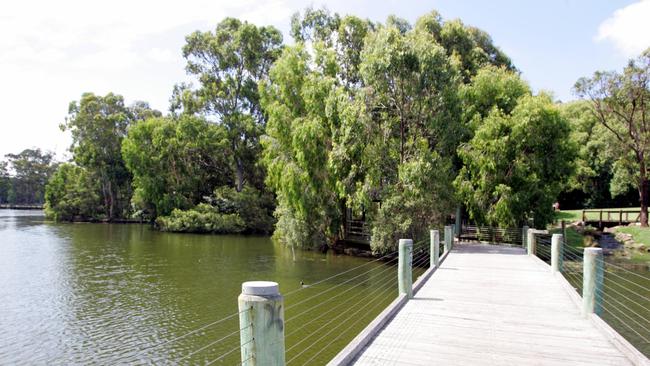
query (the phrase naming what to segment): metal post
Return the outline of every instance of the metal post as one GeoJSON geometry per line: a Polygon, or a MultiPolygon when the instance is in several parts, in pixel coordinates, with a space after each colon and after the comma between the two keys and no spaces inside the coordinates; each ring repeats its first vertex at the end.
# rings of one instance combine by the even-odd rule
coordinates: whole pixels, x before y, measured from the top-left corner
{"type": "Polygon", "coordinates": [[[242,283],[242,292],[238,298],[240,326],[241,364],[245,366],[264,365],[285,366],[284,325],[284,313],[283,298],[279,291],[278,283],[266,281],[251,281],[242,283]]]}
{"type": "Polygon", "coordinates": [[[524,225],[522,229],[522,247],[527,247],[527,238],[529,227],[526,225],[524,225]]]}
{"type": "Polygon", "coordinates": [[[413,241],[410,239],[400,239],[398,247],[398,284],[399,294],[406,294],[409,299],[413,298],[412,291],[412,267],[413,245],[413,241]]]}
{"type": "Polygon", "coordinates": [[[603,260],[602,248],[595,248],[592,247],[584,249],[583,261],[583,315],[588,315],[592,313],[601,314],[602,310],[602,290],[604,277],[603,260]]]}
{"type": "Polygon", "coordinates": [[[551,242],[551,269],[552,273],[561,272],[563,269],[562,260],[563,262],[563,236],[560,234],[553,234],[551,242]]]}
{"type": "Polygon", "coordinates": [[[528,229],[527,234],[527,241],[526,239],[527,245],[527,251],[528,255],[534,255],[534,229],[528,229]]]}
{"type": "Polygon", "coordinates": [[[445,252],[451,251],[453,248],[453,241],[452,226],[448,225],[444,227],[444,248],[445,252]]]}
{"type": "Polygon", "coordinates": [[[430,268],[437,267],[439,263],[439,231],[437,230],[430,230],[430,268]]]}

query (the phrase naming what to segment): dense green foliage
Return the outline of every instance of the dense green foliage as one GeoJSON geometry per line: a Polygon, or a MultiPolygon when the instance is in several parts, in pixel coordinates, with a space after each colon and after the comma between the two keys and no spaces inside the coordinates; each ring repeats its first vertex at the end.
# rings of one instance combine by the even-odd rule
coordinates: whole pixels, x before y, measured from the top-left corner
{"type": "Polygon", "coordinates": [[[261,84],[262,104],[269,117],[264,147],[264,162],[268,170],[267,183],[276,192],[278,200],[276,235],[286,241],[311,245],[331,242],[342,237],[346,217],[344,208],[350,208],[353,216],[362,215],[372,228],[372,249],[381,253],[394,247],[398,237],[421,235],[426,228],[442,223],[455,206],[452,184],[457,145],[471,135],[469,125],[461,122],[461,99],[459,90],[467,75],[472,76],[482,67],[494,65],[511,69],[510,61],[494,46],[486,35],[457,21],[444,22],[435,12],[420,19],[415,28],[399,18],[392,17],[383,25],[309,8],[302,16],[297,13],[292,20],[292,33],[298,44],[286,50],[271,70],[269,82],[261,84]],[[303,43],[312,45],[313,54],[306,53],[303,43]],[[457,45],[452,39],[464,42],[463,46],[457,45]]]}
{"type": "Polygon", "coordinates": [[[7,161],[0,161],[0,204],[35,205],[41,205],[44,201],[45,185],[55,169],[56,165],[53,161],[53,154],[48,152],[43,152],[39,149],[26,149],[17,154],[9,154],[5,155],[7,161]]]}
{"type": "Polygon", "coordinates": [[[126,166],[133,176],[133,186],[134,192],[132,200],[135,211],[149,218],[154,218],[161,215],[168,215],[175,209],[189,209],[201,202],[203,197],[212,194],[213,187],[232,183],[226,154],[228,143],[225,131],[219,126],[211,124],[200,118],[187,115],[182,115],[175,119],[167,117],[153,118],[137,123],[129,129],[128,135],[122,143],[122,153],[126,166]]]}
{"type": "Polygon", "coordinates": [[[185,114],[199,114],[224,127],[228,142],[225,156],[229,164],[237,190],[241,190],[246,183],[262,187],[263,175],[256,164],[259,153],[259,137],[264,131],[265,119],[259,103],[258,83],[267,73],[274,60],[279,56],[281,50],[282,34],[273,27],[258,27],[252,24],[231,18],[226,18],[218,24],[214,32],[195,32],[186,37],[186,44],[183,48],[183,55],[187,61],[186,69],[189,74],[196,77],[200,84],[196,90],[187,85],[177,86],[174,93],[172,109],[182,109],[185,114]]]}
{"type": "Polygon", "coordinates": [[[604,127],[598,121],[588,101],[581,100],[560,105],[562,114],[571,124],[571,138],[579,148],[575,159],[576,165],[576,171],[567,190],[559,196],[560,207],[564,209],[581,208],[617,207],[638,206],[638,193],[632,188],[615,184],[619,181],[614,181],[613,168],[614,160],[608,152],[608,148],[611,137],[604,127]]]}
{"type": "Polygon", "coordinates": [[[650,155],[650,130],[646,124],[650,117],[650,47],[637,58],[629,61],[622,73],[597,71],[592,78],[582,78],[577,81],[575,88],[579,96],[589,99],[593,115],[609,138],[605,152],[613,162],[612,193],[616,194],[624,191],[629,187],[634,187],[638,190],[641,209],[641,226],[648,226],[648,166],[650,155]]]}
{"type": "MultiPolygon", "coordinates": [[[[130,125],[138,120],[157,116],[161,113],[151,110],[145,102],[137,102],[130,107],[125,106],[123,96],[110,93],[105,96],[100,96],[90,93],[85,93],[78,102],[74,101],[69,106],[69,115],[61,126],[62,130],[67,130],[71,132],[73,142],[70,149],[75,163],[89,174],[98,182],[98,193],[102,199],[101,209],[101,218],[111,220],[118,218],[128,217],[131,211],[130,207],[131,193],[131,173],[127,170],[122,158],[121,149],[122,142],[130,125]]],[[[53,217],[68,218],[63,212],[57,213],[58,207],[67,207],[72,203],[64,204],[51,202],[49,211],[53,217]]],[[[51,196],[64,198],[68,195],[61,192],[51,196]]],[[[87,218],[96,219],[100,217],[95,215],[87,218]]],[[[88,212],[80,208],[78,212],[88,212]]]]}
{"type": "Polygon", "coordinates": [[[505,54],[495,46],[487,33],[456,20],[445,20],[435,11],[420,17],[414,25],[393,15],[382,24],[311,8],[292,16],[290,32],[296,44],[284,47],[280,31],[227,17],[212,31],[191,33],[182,49],[187,72],[196,84],[176,84],[171,100],[171,114],[164,117],[141,102],[126,107],[121,96],[84,94],[79,102],[73,102],[64,128],[72,132],[73,164],[62,165],[48,185],[47,214],[58,220],[138,217],[148,219],[165,231],[219,233],[273,233],[281,241],[305,246],[332,245],[344,238],[349,220],[364,220],[371,235],[371,248],[378,253],[391,251],[400,237],[419,237],[448,221],[459,206],[466,207],[475,223],[511,226],[533,219],[538,227],[552,220],[551,205],[564,188],[586,189],[585,179],[594,179],[611,164],[587,157],[597,148],[592,120],[578,121],[583,112],[568,106],[560,109],[544,93],[535,97],[505,54]],[[578,174],[573,176],[575,148],[570,139],[581,144],[578,174]]]}
{"type": "Polygon", "coordinates": [[[159,216],[156,222],[162,231],[212,233],[251,233],[268,234],[273,231],[274,220],[272,214],[274,206],[272,197],[267,194],[262,194],[254,188],[246,186],[241,191],[228,187],[221,187],[216,189],[213,195],[207,198],[207,203],[201,203],[189,210],[174,209],[169,216],[159,216]]]}
{"type": "Polygon", "coordinates": [[[100,200],[98,183],[88,171],[76,165],[68,163],[65,163],[60,165],[47,184],[45,195],[45,212],[48,217],[58,221],[72,221],[76,219],[83,219],[94,218],[98,216],[101,210],[101,200],[100,200]]]}
{"type": "Polygon", "coordinates": [[[570,125],[562,116],[559,110],[547,96],[521,96],[510,115],[498,108],[494,108],[483,121],[470,142],[458,150],[464,164],[456,180],[458,193],[467,205],[471,217],[477,221],[504,227],[522,226],[527,218],[532,218],[535,226],[542,227],[551,222],[555,216],[552,205],[572,174],[575,147],[569,138],[570,125]]]}

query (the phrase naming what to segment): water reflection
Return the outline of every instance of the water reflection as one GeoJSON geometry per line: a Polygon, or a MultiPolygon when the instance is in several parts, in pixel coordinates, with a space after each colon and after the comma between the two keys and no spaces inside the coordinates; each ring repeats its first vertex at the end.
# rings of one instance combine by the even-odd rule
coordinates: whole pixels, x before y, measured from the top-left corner
{"type": "MultiPolygon", "coordinates": [[[[145,225],[69,224],[45,223],[41,212],[0,210],[0,325],[0,364],[98,364],[168,362],[189,364],[206,361],[238,345],[237,336],[210,347],[211,342],[239,327],[236,317],[180,340],[174,339],[237,310],[237,298],[243,281],[261,279],[278,281],[284,294],[300,287],[300,280],[311,283],[367,262],[363,259],[296,250],[276,244],[266,237],[188,235],[155,232],[145,225]],[[191,354],[205,346],[203,353],[191,354]]],[[[358,291],[367,291],[381,284],[370,281],[358,291]]]]}

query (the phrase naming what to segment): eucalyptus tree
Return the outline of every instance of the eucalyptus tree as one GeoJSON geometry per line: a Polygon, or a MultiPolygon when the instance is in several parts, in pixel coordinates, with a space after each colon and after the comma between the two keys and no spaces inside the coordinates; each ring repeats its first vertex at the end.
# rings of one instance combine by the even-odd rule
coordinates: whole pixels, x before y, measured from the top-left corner
{"type": "Polygon", "coordinates": [[[459,19],[444,21],[438,12],[433,11],[417,19],[415,28],[429,33],[434,37],[436,42],[444,48],[447,54],[459,67],[464,82],[469,83],[471,79],[482,67],[490,65],[506,68],[510,70],[515,70],[514,66],[508,56],[494,44],[489,34],[475,27],[466,25],[459,19]]]}
{"type": "Polygon", "coordinates": [[[125,166],[122,156],[121,149],[122,141],[126,135],[129,127],[138,119],[159,115],[161,113],[150,109],[145,102],[137,102],[131,107],[126,105],[122,96],[112,93],[102,96],[91,93],[84,93],[79,101],[70,102],[68,115],[65,121],[61,126],[62,130],[71,132],[72,142],[70,149],[73,155],[73,161],[99,182],[100,195],[102,199],[103,214],[106,219],[110,220],[120,217],[124,217],[128,214],[131,195],[131,175],[125,166]]]}
{"type": "Polygon", "coordinates": [[[612,71],[608,72],[598,71],[590,78],[580,78],[574,87],[579,96],[590,100],[592,111],[600,124],[605,128],[611,138],[608,151],[615,161],[614,168],[613,186],[620,188],[630,185],[636,187],[638,191],[641,210],[641,226],[648,226],[648,169],[650,149],[650,49],[646,49],[638,58],[629,61],[622,73],[612,71]]]}
{"type": "Polygon", "coordinates": [[[226,132],[222,126],[211,124],[199,117],[183,115],[176,118],[167,117],[151,118],[137,123],[131,127],[122,144],[122,153],[126,166],[133,176],[133,184],[134,192],[132,202],[134,206],[152,219],[162,215],[169,215],[173,209],[189,209],[200,203],[204,196],[209,196],[215,186],[232,185],[232,177],[229,173],[227,157],[222,151],[228,151],[228,141],[226,132]]]}
{"type": "MultiPolygon", "coordinates": [[[[332,132],[337,129],[337,102],[343,95],[335,74],[327,74],[329,68],[314,62],[314,58],[322,61],[327,58],[311,57],[302,44],[286,48],[270,71],[269,80],[260,83],[261,103],[268,115],[266,134],[262,140],[263,149],[262,160],[267,170],[267,184],[276,193],[278,204],[275,212],[278,219],[275,236],[283,241],[306,246],[329,244],[337,237],[337,227],[341,214],[335,189],[336,181],[328,163],[332,149],[332,132]]],[[[323,51],[316,48],[316,53],[323,51]]]]}
{"type": "Polygon", "coordinates": [[[452,207],[451,181],[454,175],[451,162],[463,128],[459,122],[460,106],[457,93],[460,80],[458,69],[453,65],[445,51],[430,33],[417,29],[404,32],[402,27],[387,25],[368,36],[362,56],[361,73],[365,88],[361,91],[369,114],[366,120],[368,135],[364,161],[376,162],[367,166],[361,189],[365,191],[366,207],[370,204],[367,199],[375,194],[381,201],[381,205],[371,216],[373,221],[372,244],[374,251],[384,251],[390,249],[401,235],[422,235],[421,229],[434,224],[440,224],[452,207]]]}
{"type": "Polygon", "coordinates": [[[342,16],[337,13],[333,14],[324,9],[307,8],[303,13],[296,13],[292,16],[291,25],[291,34],[295,41],[302,44],[318,44],[320,48],[332,50],[330,53],[321,53],[321,55],[331,57],[330,68],[336,70],[336,74],[343,86],[350,90],[359,87],[362,81],[359,72],[359,66],[361,62],[361,53],[363,49],[366,36],[375,30],[376,24],[358,17],[349,15],[342,16]]]}
{"type": "Polygon", "coordinates": [[[468,209],[471,218],[478,222],[503,227],[511,227],[521,225],[531,217],[537,227],[543,227],[553,220],[553,203],[567,184],[573,173],[576,148],[570,137],[571,127],[551,98],[545,95],[534,96],[527,94],[520,97],[510,113],[498,108],[493,108],[483,120],[470,141],[459,148],[459,154],[463,162],[463,166],[454,182],[459,194],[468,209]]]}
{"type": "Polygon", "coordinates": [[[272,26],[258,26],[232,18],[226,18],[216,26],[215,31],[197,32],[187,35],[183,55],[187,62],[186,71],[198,80],[199,86],[193,89],[191,85],[179,85],[175,87],[171,110],[205,116],[208,120],[223,125],[226,129],[229,143],[227,155],[236,189],[240,192],[246,182],[254,183],[261,182],[261,175],[256,166],[256,161],[259,154],[259,136],[263,133],[266,121],[259,101],[258,82],[266,76],[271,66],[282,50],[282,34],[272,26]]]}
{"type": "Polygon", "coordinates": [[[42,204],[44,200],[45,185],[56,167],[53,161],[53,154],[50,152],[43,152],[39,149],[26,149],[17,154],[9,154],[5,155],[13,175],[9,178],[10,186],[12,193],[12,203],[23,204],[42,204]]]}
{"type": "Polygon", "coordinates": [[[8,161],[0,161],[0,204],[8,203],[9,197],[9,192],[11,188],[11,182],[9,174],[7,167],[8,167],[8,161]]]}

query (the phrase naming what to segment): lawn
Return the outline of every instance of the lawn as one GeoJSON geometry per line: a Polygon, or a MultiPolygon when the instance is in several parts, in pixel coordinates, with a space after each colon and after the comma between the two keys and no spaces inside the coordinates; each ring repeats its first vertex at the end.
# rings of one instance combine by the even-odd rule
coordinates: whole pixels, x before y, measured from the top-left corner
{"type": "MultiPolygon", "coordinates": [[[[570,246],[576,248],[583,248],[584,246],[583,242],[584,236],[578,232],[574,227],[566,227],[566,238],[565,242],[570,246]]],[[[549,232],[553,234],[556,233],[561,234],[562,232],[561,228],[552,228],[549,232]]]]}

